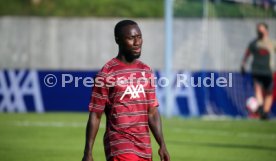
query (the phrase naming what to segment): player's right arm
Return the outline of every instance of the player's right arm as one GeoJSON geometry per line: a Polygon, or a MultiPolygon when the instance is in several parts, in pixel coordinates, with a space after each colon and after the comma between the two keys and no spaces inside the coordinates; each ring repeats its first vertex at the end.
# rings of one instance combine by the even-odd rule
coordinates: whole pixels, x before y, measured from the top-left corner
{"type": "Polygon", "coordinates": [[[89,117],[87,124],[86,131],[86,139],[84,153],[82,160],[83,161],[93,161],[93,158],[92,153],[93,147],[95,140],[99,127],[102,113],[92,112],[90,112],[89,117]]]}
{"type": "Polygon", "coordinates": [[[86,137],[85,148],[83,157],[82,161],[93,161],[93,154],[92,156],[93,147],[97,133],[99,128],[101,117],[107,103],[108,97],[108,89],[106,86],[106,80],[105,75],[103,72],[99,72],[96,77],[94,83],[95,81],[95,84],[92,91],[91,99],[89,105],[89,110],[90,112],[86,130],[86,137]]]}
{"type": "Polygon", "coordinates": [[[241,73],[244,74],[245,72],[245,68],[246,62],[248,58],[250,55],[250,48],[249,47],[247,48],[242,61],[241,69],[241,73]]]}

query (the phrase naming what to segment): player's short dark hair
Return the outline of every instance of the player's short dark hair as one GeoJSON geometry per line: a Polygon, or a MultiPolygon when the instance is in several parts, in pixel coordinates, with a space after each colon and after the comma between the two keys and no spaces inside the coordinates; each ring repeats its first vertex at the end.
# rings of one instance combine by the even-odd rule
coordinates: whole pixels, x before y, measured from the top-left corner
{"type": "Polygon", "coordinates": [[[264,22],[261,22],[257,24],[257,27],[262,26],[264,26],[266,29],[267,31],[269,29],[268,24],[264,22]]]}
{"type": "Polygon", "coordinates": [[[120,37],[121,32],[123,28],[124,27],[130,25],[137,25],[137,23],[135,21],[131,20],[123,20],[119,22],[115,25],[114,32],[115,37],[120,37]]]}

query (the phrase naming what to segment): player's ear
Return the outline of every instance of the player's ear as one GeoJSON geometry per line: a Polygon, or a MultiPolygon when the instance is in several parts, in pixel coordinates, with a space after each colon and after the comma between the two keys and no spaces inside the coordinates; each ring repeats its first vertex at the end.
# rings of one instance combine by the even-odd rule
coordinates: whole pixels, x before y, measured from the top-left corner
{"type": "Polygon", "coordinates": [[[119,43],[119,37],[115,37],[115,41],[118,45],[119,43]]]}

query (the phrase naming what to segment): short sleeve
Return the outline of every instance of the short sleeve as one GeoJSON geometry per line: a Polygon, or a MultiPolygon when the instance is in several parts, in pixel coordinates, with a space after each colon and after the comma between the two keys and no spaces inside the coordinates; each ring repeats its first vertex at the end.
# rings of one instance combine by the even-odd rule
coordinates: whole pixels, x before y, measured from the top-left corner
{"type": "Polygon", "coordinates": [[[92,90],[91,97],[89,104],[89,111],[92,112],[97,112],[102,113],[104,110],[108,102],[108,87],[106,87],[106,77],[104,73],[100,72],[99,72],[95,78],[94,81],[94,86],[92,90]]]}
{"type": "Polygon", "coordinates": [[[159,105],[158,100],[156,96],[156,85],[154,77],[154,74],[151,70],[150,72],[150,76],[149,80],[150,84],[149,82],[147,97],[149,102],[149,107],[158,107],[159,105]]]}
{"type": "Polygon", "coordinates": [[[247,52],[249,54],[251,54],[254,48],[254,42],[250,42],[248,45],[247,52]]]}

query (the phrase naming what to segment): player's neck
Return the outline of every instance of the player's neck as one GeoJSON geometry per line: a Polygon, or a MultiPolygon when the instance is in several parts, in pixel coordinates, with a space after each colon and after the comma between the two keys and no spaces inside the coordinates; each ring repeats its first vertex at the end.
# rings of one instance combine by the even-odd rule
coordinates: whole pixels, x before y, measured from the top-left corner
{"type": "Polygon", "coordinates": [[[263,36],[263,37],[258,40],[260,40],[264,41],[269,40],[269,37],[270,36],[267,35],[263,36]]]}
{"type": "Polygon", "coordinates": [[[123,55],[119,53],[118,54],[116,58],[121,61],[121,62],[125,64],[130,65],[134,63],[136,59],[132,59],[130,60],[128,59],[123,55]]]}

